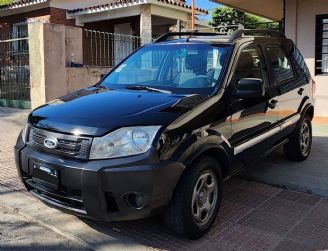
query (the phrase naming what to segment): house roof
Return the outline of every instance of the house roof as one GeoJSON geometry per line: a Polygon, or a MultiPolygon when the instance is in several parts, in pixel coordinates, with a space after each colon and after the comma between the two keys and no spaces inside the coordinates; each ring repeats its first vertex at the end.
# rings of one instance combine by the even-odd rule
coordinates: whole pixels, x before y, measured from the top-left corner
{"type": "MultiPolygon", "coordinates": [[[[188,5],[183,2],[177,2],[170,0],[118,0],[116,1],[111,3],[93,6],[84,8],[80,8],[71,10],[68,11],[69,14],[86,14],[100,12],[113,9],[124,7],[149,3],[154,3],[158,2],[160,4],[165,4],[183,8],[191,10],[193,6],[189,5],[188,5]]],[[[203,13],[208,14],[208,11],[204,9],[200,8],[196,8],[196,11],[203,13]]]]}
{"type": "Polygon", "coordinates": [[[0,5],[0,9],[11,9],[23,7],[38,4],[43,3],[49,1],[47,0],[14,0],[12,3],[3,5],[0,5]]]}

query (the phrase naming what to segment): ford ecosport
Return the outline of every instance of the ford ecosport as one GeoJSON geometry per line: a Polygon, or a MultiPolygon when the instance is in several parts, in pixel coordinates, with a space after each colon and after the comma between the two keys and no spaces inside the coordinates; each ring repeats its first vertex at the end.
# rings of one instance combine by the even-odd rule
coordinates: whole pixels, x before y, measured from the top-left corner
{"type": "Polygon", "coordinates": [[[222,198],[222,186],[224,181],[248,165],[283,146],[287,158],[294,161],[303,161],[309,156],[312,142],[311,122],[314,112],[314,84],[302,56],[291,40],[287,39],[282,33],[262,30],[238,30],[228,37],[219,34],[190,32],[166,34],[153,43],[142,47],[124,60],[97,84],[52,101],[32,111],[15,147],[16,162],[20,177],[28,191],[49,205],[77,215],[105,221],[123,221],[143,218],[158,213],[163,213],[165,221],[170,229],[180,235],[195,240],[208,231],[218,214],[222,198]]]}

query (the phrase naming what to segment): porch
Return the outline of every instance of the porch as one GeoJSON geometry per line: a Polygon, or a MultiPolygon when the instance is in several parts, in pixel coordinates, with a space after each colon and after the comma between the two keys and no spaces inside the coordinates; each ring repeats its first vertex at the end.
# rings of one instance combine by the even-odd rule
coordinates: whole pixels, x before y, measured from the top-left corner
{"type": "MultiPolygon", "coordinates": [[[[171,1],[149,0],[132,0],[130,1],[122,2],[104,5],[95,6],[81,9],[76,9],[68,11],[67,19],[75,19],[76,25],[92,30],[96,30],[104,32],[115,33],[141,37],[142,43],[148,42],[162,34],[169,32],[170,28],[176,24],[179,19],[185,28],[191,28],[191,19],[192,13],[191,6],[181,3],[176,3],[171,1]]],[[[196,8],[195,13],[197,15],[206,15],[207,11],[202,9],[196,8]]]]}

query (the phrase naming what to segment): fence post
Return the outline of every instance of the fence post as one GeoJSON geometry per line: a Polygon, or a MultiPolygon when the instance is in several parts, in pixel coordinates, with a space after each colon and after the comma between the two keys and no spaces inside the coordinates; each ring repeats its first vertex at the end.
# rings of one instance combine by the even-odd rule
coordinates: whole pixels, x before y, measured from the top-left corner
{"type": "Polygon", "coordinates": [[[29,48],[30,60],[29,59],[30,70],[30,83],[31,109],[35,108],[45,103],[46,101],[45,86],[45,82],[44,51],[43,44],[44,44],[43,27],[44,23],[35,22],[31,23],[28,23],[29,48]]]}
{"type": "Polygon", "coordinates": [[[31,105],[33,109],[51,100],[67,94],[66,73],[66,63],[65,40],[65,26],[61,25],[48,24],[36,22],[28,24],[29,38],[30,69],[31,97],[31,105]]]}
{"type": "Polygon", "coordinates": [[[151,9],[150,5],[141,5],[140,25],[140,31],[141,43],[143,44],[150,43],[152,40],[152,26],[151,9]]]}

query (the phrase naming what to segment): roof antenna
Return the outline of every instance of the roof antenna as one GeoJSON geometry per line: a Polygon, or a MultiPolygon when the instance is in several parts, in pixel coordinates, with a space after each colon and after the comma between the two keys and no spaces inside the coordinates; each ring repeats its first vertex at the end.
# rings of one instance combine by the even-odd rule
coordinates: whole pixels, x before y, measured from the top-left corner
{"type": "Polygon", "coordinates": [[[185,42],[189,42],[190,38],[197,32],[197,29],[196,29],[192,31],[188,37],[187,37],[185,42]]]}

